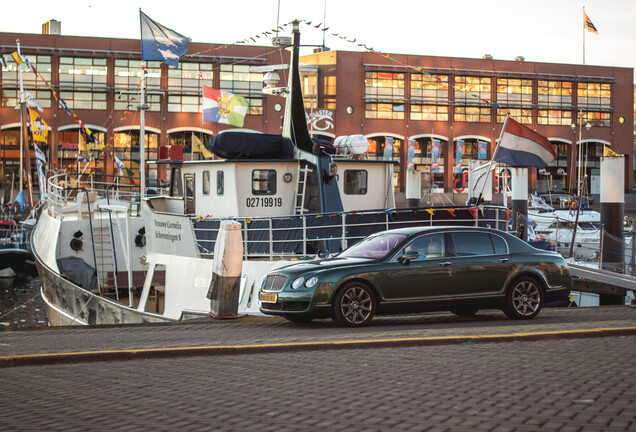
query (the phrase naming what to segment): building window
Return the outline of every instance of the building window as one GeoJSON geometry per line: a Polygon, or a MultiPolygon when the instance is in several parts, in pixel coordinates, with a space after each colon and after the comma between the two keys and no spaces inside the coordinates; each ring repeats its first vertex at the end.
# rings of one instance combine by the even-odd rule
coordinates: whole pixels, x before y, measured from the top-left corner
{"type": "MultiPolygon", "coordinates": [[[[22,57],[29,60],[30,64],[35,67],[38,72],[47,82],[51,83],[51,56],[41,55],[24,54],[23,52],[22,57]]],[[[26,88],[47,88],[46,83],[35,74],[32,69],[26,66],[22,66],[23,74],[22,72],[23,86],[26,88]]],[[[7,61],[7,67],[2,66],[2,81],[3,85],[11,84],[15,85],[19,85],[18,66],[14,61],[7,61]]]]}
{"type": "Polygon", "coordinates": [[[304,104],[306,109],[318,108],[317,93],[317,73],[313,71],[309,72],[300,72],[301,87],[303,96],[304,104]]]}
{"type": "Polygon", "coordinates": [[[261,98],[244,98],[247,100],[248,104],[247,115],[263,115],[263,99],[261,98]]]}
{"type": "Polygon", "coordinates": [[[216,183],[217,195],[222,196],[224,193],[224,172],[222,171],[217,171],[216,179],[216,183]]]}
{"type": "MultiPolygon", "coordinates": [[[[19,103],[19,99],[18,95],[19,91],[18,89],[11,89],[4,88],[2,91],[2,98],[0,106],[13,108],[19,103]]],[[[47,90],[25,89],[33,96],[34,96],[42,108],[51,108],[51,92],[47,90]]]]}
{"type": "Polygon", "coordinates": [[[324,99],[322,108],[329,109],[336,109],[336,76],[332,75],[324,76],[323,83],[324,81],[324,99]]]}
{"type": "Polygon", "coordinates": [[[444,121],[448,121],[448,106],[434,105],[410,105],[410,120],[444,121]]]}
{"type": "Polygon", "coordinates": [[[367,192],[367,178],[368,174],[366,170],[345,170],[344,175],[344,193],[347,195],[365,195],[367,192]]]}
{"type": "Polygon", "coordinates": [[[60,91],[59,95],[66,103],[69,109],[103,110],[107,109],[107,93],[93,92],[67,91],[60,91]]]}
{"type": "Polygon", "coordinates": [[[252,195],[276,195],[276,170],[252,170],[252,195]]]}
{"type": "Polygon", "coordinates": [[[173,112],[196,113],[201,112],[201,97],[196,95],[168,95],[168,112],[173,112]]]}
{"type": "Polygon", "coordinates": [[[458,106],[454,107],[454,120],[461,122],[470,122],[489,123],[491,120],[491,109],[488,107],[459,106],[458,106]]]}
{"type": "Polygon", "coordinates": [[[180,131],[176,132],[172,132],[168,134],[168,146],[182,146],[182,154],[184,159],[197,159],[196,156],[200,153],[193,153],[193,136],[196,136],[204,146],[210,141],[212,135],[203,132],[195,131],[180,131]]]}
{"type": "Polygon", "coordinates": [[[580,107],[586,107],[611,108],[611,85],[608,83],[589,83],[579,82],[577,85],[577,105],[580,107]]]}
{"type": "Polygon", "coordinates": [[[476,102],[474,95],[476,95],[479,99],[490,100],[492,97],[491,92],[492,78],[487,77],[455,76],[455,87],[460,88],[455,90],[454,95],[455,101],[462,102],[476,102]]]}
{"type": "Polygon", "coordinates": [[[538,110],[537,115],[537,121],[539,125],[559,125],[568,126],[572,124],[572,111],[556,110],[538,110]]]}
{"type": "Polygon", "coordinates": [[[202,85],[212,87],[213,83],[213,78],[212,63],[203,63],[180,62],[178,69],[168,68],[168,89],[172,92],[194,92],[197,94],[202,92],[202,85]]]}
{"type": "MultiPolygon", "coordinates": [[[[141,65],[141,60],[115,59],[114,77],[115,89],[137,89],[140,84],[143,71],[141,65]]],[[[161,89],[161,63],[156,61],[146,61],[146,73],[145,85],[147,89],[161,89]]]]}
{"type": "Polygon", "coordinates": [[[538,102],[539,105],[555,106],[572,106],[572,82],[566,81],[554,81],[540,80],[537,82],[538,102]]]}
{"type": "Polygon", "coordinates": [[[220,67],[220,89],[232,93],[240,94],[244,96],[251,94],[260,94],[263,87],[263,76],[262,72],[250,72],[250,65],[242,65],[222,64],[220,67]]]}
{"type": "Polygon", "coordinates": [[[87,87],[91,88],[99,86],[104,87],[107,85],[107,58],[101,58],[64,57],[60,57],[59,76],[59,82],[61,87],[67,86],[78,87],[87,87]]]}
{"type": "Polygon", "coordinates": [[[416,73],[412,73],[410,76],[410,97],[413,99],[428,101],[439,101],[444,102],[448,101],[448,85],[441,82],[448,82],[448,75],[428,75],[416,73]]]}
{"type": "Polygon", "coordinates": [[[202,189],[203,195],[209,195],[210,193],[210,171],[206,170],[204,172],[203,170],[202,181],[202,189]]]}
{"type": "MultiPolygon", "coordinates": [[[[128,130],[114,133],[114,145],[115,155],[134,173],[134,177],[139,177],[140,147],[139,130],[128,130]]],[[[146,161],[153,161],[158,159],[158,146],[159,136],[158,134],[146,131],[145,136],[145,157],[146,161]]],[[[149,179],[157,179],[157,165],[149,165],[146,171],[149,179]]]]}
{"type": "Polygon", "coordinates": [[[593,127],[610,127],[611,113],[602,112],[582,111],[583,124],[588,123],[593,127]]]}
{"type": "Polygon", "coordinates": [[[532,105],[532,80],[519,79],[497,78],[497,97],[496,99],[499,104],[520,105],[532,105]]]}
{"type": "Polygon", "coordinates": [[[392,120],[404,119],[404,104],[378,103],[365,103],[365,118],[370,119],[394,119],[392,120]]]}
{"type": "Polygon", "coordinates": [[[376,72],[365,72],[365,98],[384,99],[396,99],[400,100],[404,99],[404,81],[405,73],[376,72]]]}
{"type": "Polygon", "coordinates": [[[504,123],[507,113],[510,112],[510,117],[520,123],[529,125],[533,124],[532,119],[532,109],[497,109],[497,123],[504,123]]]}
{"type": "MultiPolygon", "coordinates": [[[[137,107],[141,102],[140,95],[137,93],[120,93],[115,95],[114,108],[117,111],[137,111],[137,107]]],[[[145,101],[149,108],[149,112],[159,112],[161,109],[161,94],[146,94],[145,101]]]]}

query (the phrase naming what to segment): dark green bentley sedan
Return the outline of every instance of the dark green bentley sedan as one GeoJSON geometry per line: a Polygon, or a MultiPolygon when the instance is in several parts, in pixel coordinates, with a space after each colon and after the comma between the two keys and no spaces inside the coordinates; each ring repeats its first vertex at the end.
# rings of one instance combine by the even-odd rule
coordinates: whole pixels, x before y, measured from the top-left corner
{"type": "Polygon", "coordinates": [[[364,239],[332,258],[301,262],[277,269],[266,276],[260,289],[261,313],[282,316],[294,322],[306,322],[316,318],[330,317],[341,326],[362,326],[368,324],[376,314],[394,314],[444,310],[448,310],[459,315],[469,316],[484,308],[500,308],[509,317],[515,319],[529,319],[536,316],[545,302],[568,298],[572,282],[570,271],[565,261],[558,253],[540,250],[505,232],[487,228],[447,226],[442,227],[405,228],[379,232],[364,239]]]}

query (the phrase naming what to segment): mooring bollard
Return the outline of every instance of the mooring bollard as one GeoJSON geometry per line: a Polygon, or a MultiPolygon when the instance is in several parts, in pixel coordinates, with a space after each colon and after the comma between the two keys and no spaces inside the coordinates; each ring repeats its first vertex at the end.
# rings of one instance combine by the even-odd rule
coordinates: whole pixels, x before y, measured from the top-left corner
{"type": "Polygon", "coordinates": [[[214,249],[214,268],[211,282],[207,297],[211,300],[210,305],[210,316],[219,319],[230,319],[238,317],[238,307],[243,254],[243,245],[241,235],[241,225],[237,221],[221,221],[214,249]]]}

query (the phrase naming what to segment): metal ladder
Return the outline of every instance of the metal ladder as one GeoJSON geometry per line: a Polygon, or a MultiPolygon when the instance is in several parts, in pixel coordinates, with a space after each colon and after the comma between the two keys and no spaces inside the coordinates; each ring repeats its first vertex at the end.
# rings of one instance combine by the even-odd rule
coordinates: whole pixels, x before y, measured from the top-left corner
{"type": "Polygon", "coordinates": [[[306,190],[307,176],[308,172],[309,173],[313,171],[305,165],[301,167],[300,162],[298,166],[297,176],[298,180],[297,185],[297,191],[295,195],[294,206],[294,214],[303,214],[308,210],[304,208],[304,198],[306,190]]]}

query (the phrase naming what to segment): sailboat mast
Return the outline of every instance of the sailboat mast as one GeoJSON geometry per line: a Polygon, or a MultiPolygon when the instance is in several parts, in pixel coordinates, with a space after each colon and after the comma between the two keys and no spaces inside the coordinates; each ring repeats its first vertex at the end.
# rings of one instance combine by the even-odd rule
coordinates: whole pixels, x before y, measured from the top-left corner
{"type": "MultiPolygon", "coordinates": [[[[17,64],[19,81],[20,105],[20,153],[19,176],[19,189],[21,192],[23,185],[23,171],[24,139],[24,111],[25,97],[24,92],[22,75],[21,64],[17,64]]],[[[21,59],[20,50],[20,39],[17,39],[16,42],[18,55],[21,59]]]]}
{"type": "Polygon", "coordinates": [[[145,194],[145,111],[147,108],[145,100],[145,87],[146,65],[144,60],[141,63],[141,86],[140,105],[137,107],[140,112],[140,129],[139,134],[140,156],[140,160],[139,164],[140,170],[140,200],[144,198],[145,194]]]}
{"type": "MultiPolygon", "coordinates": [[[[24,90],[21,63],[18,67],[20,98],[21,134],[20,132],[20,191],[22,191],[24,181],[26,181],[27,191],[26,196],[24,196],[24,202],[27,209],[31,209],[32,193],[31,170],[30,166],[29,145],[28,133],[26,123],[26,99],[24,90]]],[[[18,55],[21,59],[20,41],[18,38],[16,41],[18,55]]]]}

